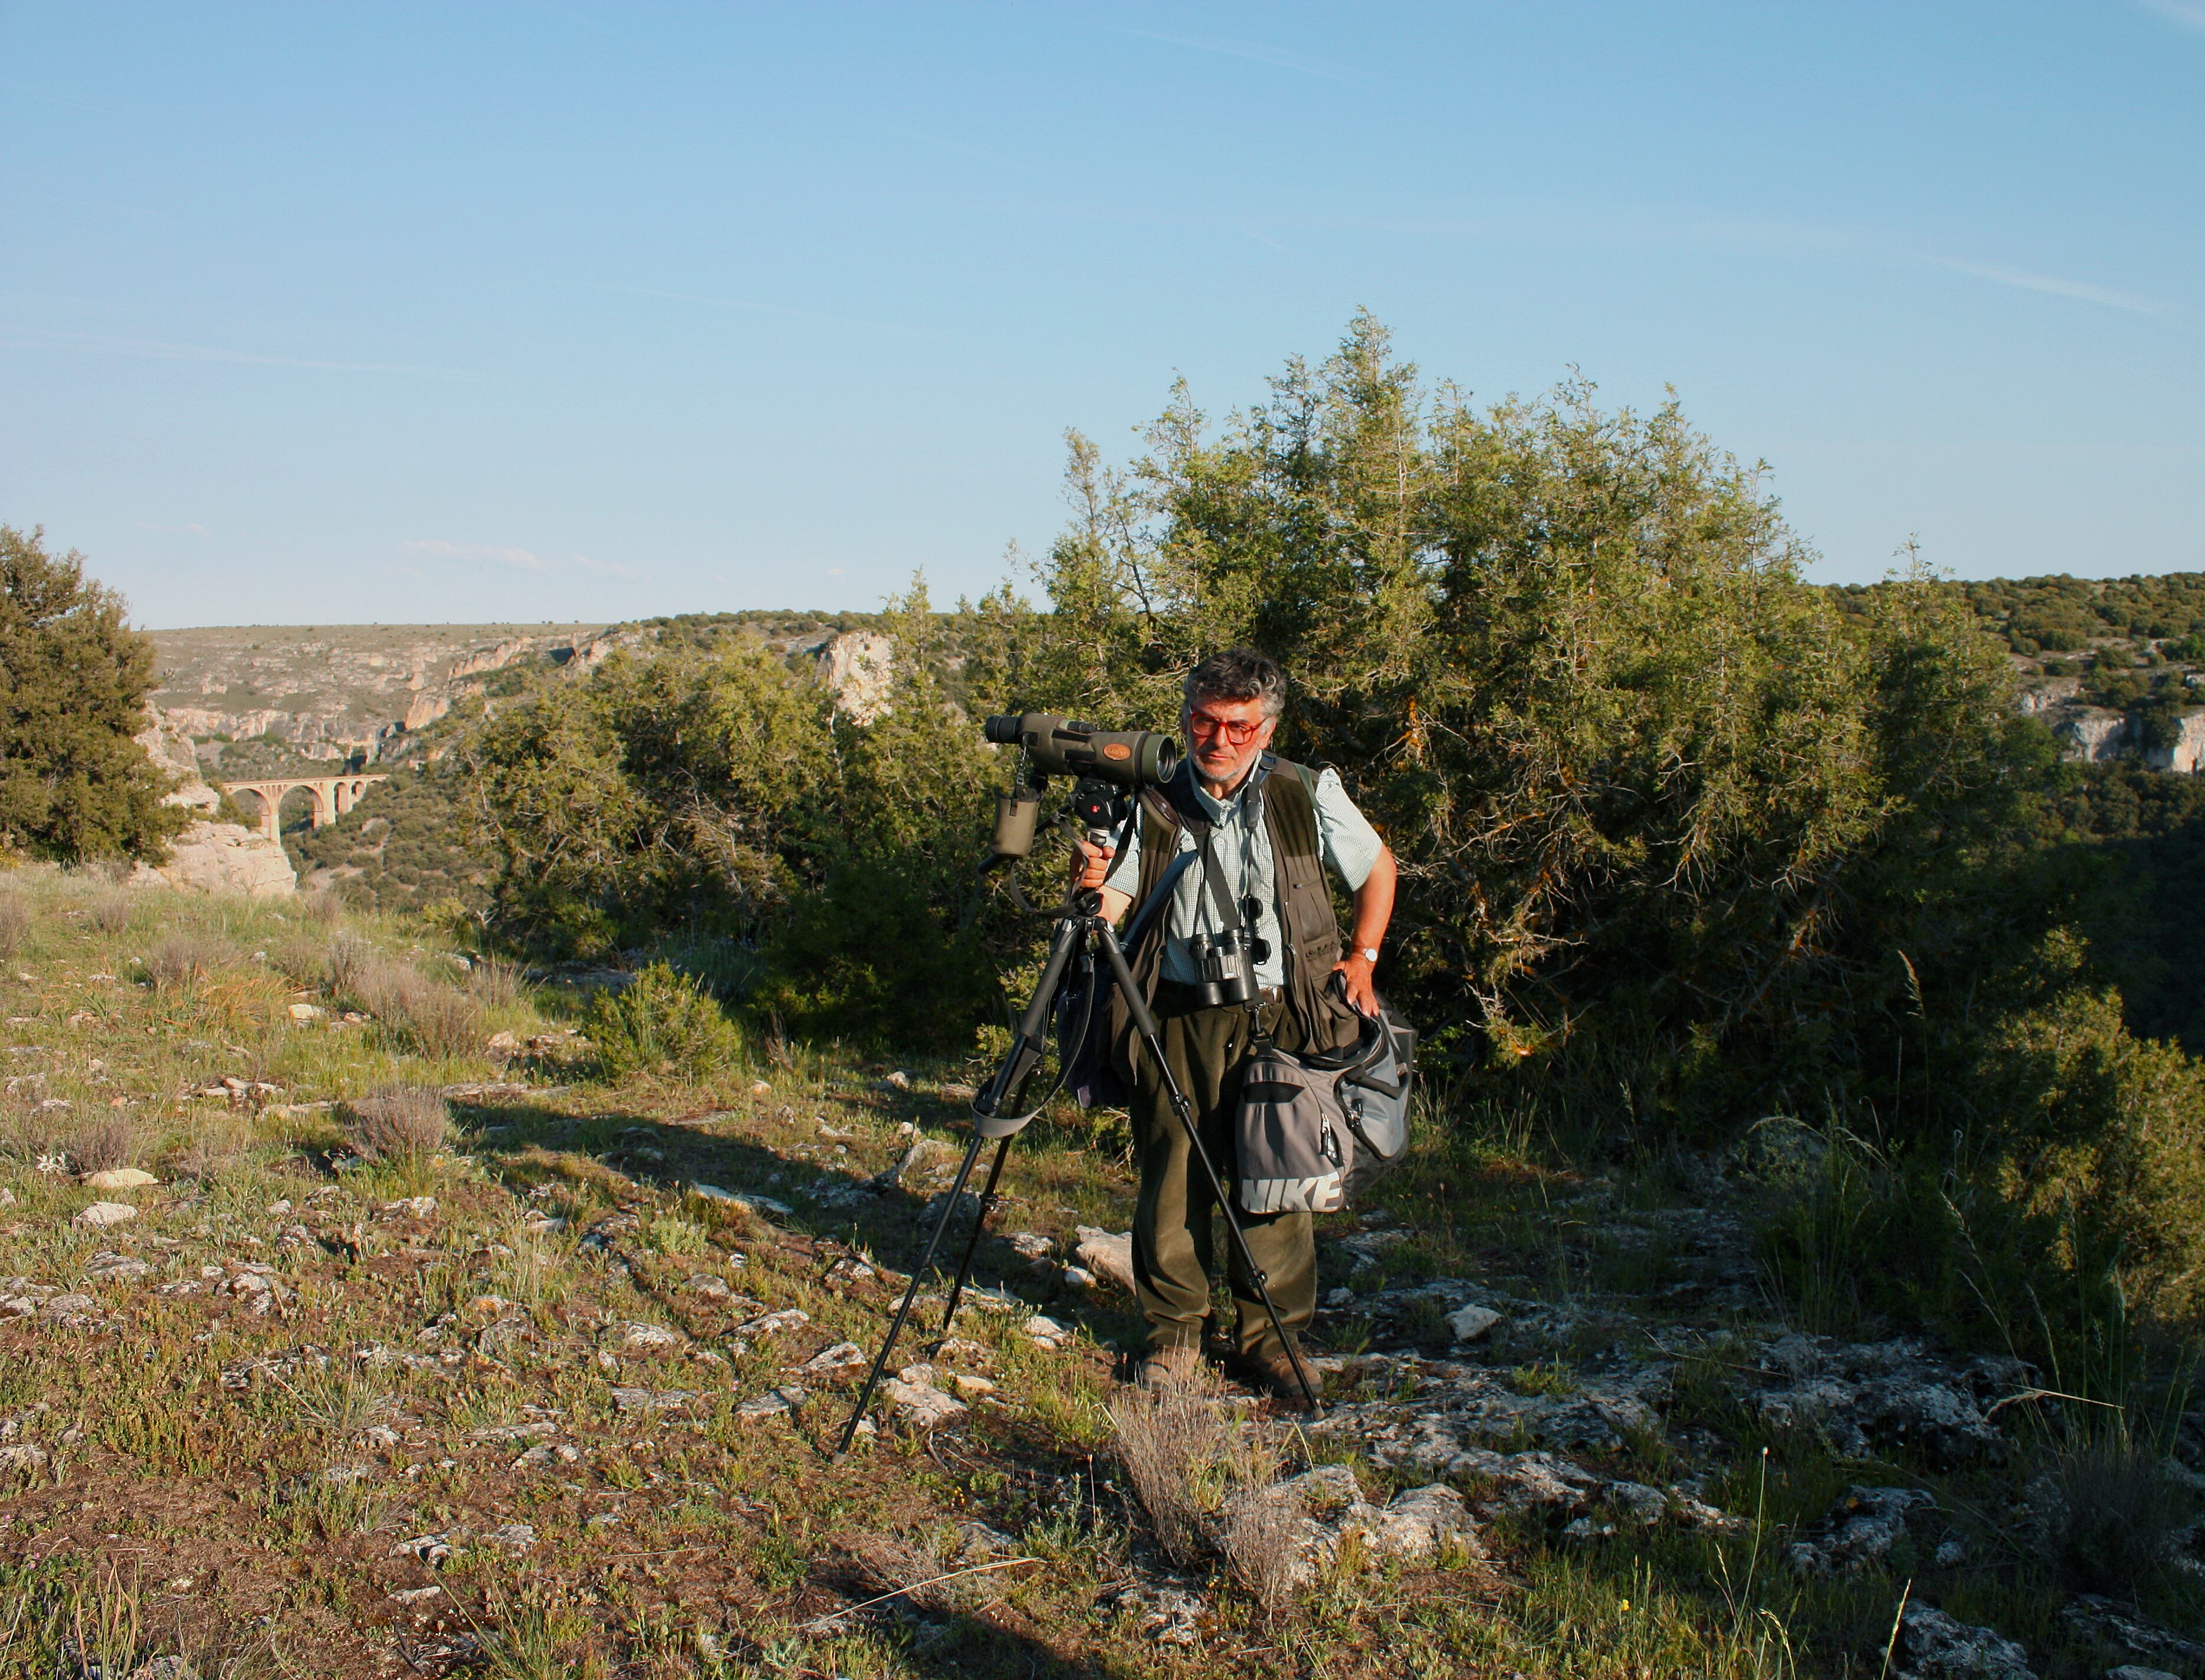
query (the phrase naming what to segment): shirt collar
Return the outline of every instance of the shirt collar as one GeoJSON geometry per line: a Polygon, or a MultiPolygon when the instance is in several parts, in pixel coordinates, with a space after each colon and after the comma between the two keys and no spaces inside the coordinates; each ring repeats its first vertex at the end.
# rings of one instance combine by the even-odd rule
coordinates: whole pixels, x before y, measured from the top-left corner
{"type": "Polygon", "coordinates": [[[1221,825],[1231,820],[1234,815],[1245,813],[1250,807],[1250,795],[1263,779],[1264,762],[1260,757],[1229,800],[1221,801],[1209,793],[1194,769],[1192,757],[1183,761],[1182,769],[1191,790],[1213,822],[1221,825]]]}

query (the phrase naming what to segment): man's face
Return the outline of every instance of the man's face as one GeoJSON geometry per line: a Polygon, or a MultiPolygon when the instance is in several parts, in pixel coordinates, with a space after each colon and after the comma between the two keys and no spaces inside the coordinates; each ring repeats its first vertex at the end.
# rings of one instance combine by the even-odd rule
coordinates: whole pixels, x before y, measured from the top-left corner
{"type": "Polygon", "coordinates": [[[1204,781],[1229,788],[1237,787],[1269,745],[1275,729],[1275,719],[1265,717],[1260,699],[1234,700],[1205,698],[1191,703],[1183,712],[1183,723],[1198,774],[1204,781]]]}

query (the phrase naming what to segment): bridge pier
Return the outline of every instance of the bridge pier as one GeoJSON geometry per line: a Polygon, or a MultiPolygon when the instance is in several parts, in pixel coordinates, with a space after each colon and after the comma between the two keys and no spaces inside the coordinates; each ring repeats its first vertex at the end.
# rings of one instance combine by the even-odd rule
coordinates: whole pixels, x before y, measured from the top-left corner
{"type": "Polygon", "coordinates": [[[294,789],[306,789],[311,798],[310,825],[314,830],[324,827],[355,806],[369,785],[388,779],[384,773],[366,773],[324,778],[292,777],[223,783],[222,791],[231,795],[251,793],[259,804],[259,831],[270,840],[280,840],[280,809],[282,799],[294,789]]]}

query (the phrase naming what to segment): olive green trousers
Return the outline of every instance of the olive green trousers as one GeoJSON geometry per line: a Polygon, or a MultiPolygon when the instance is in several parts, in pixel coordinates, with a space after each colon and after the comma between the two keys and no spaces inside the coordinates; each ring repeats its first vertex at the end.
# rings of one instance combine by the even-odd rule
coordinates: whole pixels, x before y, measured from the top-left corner
{"type": "MultiPolygon", "coordinates": [[[[1209,1311],[1213,1200],[1150,1057],[1140,1054],[1131,1113],[1140,1178],[1131,1242],[1136,1292],[1151,1347],[1200,1343],[1209,1311]]],[[[1191,1104],[1206,1150],[1229,1190],[1233,1172],[1233,1119],[1240,1089],[1241,1066],[1251,1047],[1246,1010],[1216,1006],[1174,1015],[1156,1011],[1167,1062],[1191,1104]]],[[[1313,1223],[1307,1211],[1262,1214],[1238,1212],[1254,1263],[1262,1269],[1283,1327],[1299,1339],[1312,1321],[1316,1297],[1313,1223]]],[[[1236,1253],[1228,1252],[1228,1280],[1238,1312],[1236,1345],[1243,1355],[1269,1359],[1285,1351],[1236,1253]]],[[[1262,1012],[1263,1027],[1290,1049],[1282,1005],[1271,1004],[1262,1012]]],[[[1219,1234],[1231,1250],[1229,1232],[1219,1234]]]]}

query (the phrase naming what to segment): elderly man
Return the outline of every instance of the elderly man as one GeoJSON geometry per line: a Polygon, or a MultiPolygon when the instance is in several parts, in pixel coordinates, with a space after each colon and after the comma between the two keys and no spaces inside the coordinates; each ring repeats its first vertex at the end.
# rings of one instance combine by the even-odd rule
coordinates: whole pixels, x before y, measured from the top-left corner
{"type": "MultiPolygon", "coordinates": [[[[1181,722],[1190,752],[1171,785],[1143,795],[1140,821],[1123,857],[1085,846],[1080,885],[1102,889],[1103,914],[1114,922],[1161,887],[1177,853],[1196,852],[1196,861],[1178,871],[1164,913],[1149,917],[1128,960],[1160,1023],[1164,1052],[1215,1161],[1230,1162],[1232,1121],[1255,1025],[1286,1050],[1333,1049],[1356,1036],[1353,1011],[1377,1012],[1372,977],[1394,903],[1396,870],[1390,852],[1343,790],[1336,771],[1313,772],[1269,752],[1286,694],[1286,678],[1273,661],[1249,649],[1213,654],[1187,674],[1181,722]],[[1251,948],[1258,1009],[1213,1002],[1203,985],[1198,942],[1239,928],[1251,948]],[[1353,939],[1344,955],[1325,874],[1327,868],[1355,895],[1353,939]]],[[[1198,1369],[1209,1308],[1210,1207],[1206,1188],[1190,1169],[1188,1142],[1120,1000],[1113,1002],[1112,1053],[1137,1091],[1132,1107],[1140,1174],[1132,1242],[1138,1299],[1148,1323],[1148,1348],[1135,1380],[1150,1387],[1188,1381],[1198,1369]]],[[[1239,1216],[1288,1335],[1299,1335],[1314,1317],[1316,1277],[1311,1214],[1287,1212],[1239,1216]]],[[[1234,1255],[1229,1279],[1238,1313],[1237,1348],[1249,1376],[1284,1398],[1299,1395],[1292,1362],[1234,1255]]]]}

